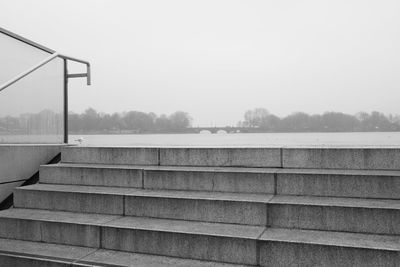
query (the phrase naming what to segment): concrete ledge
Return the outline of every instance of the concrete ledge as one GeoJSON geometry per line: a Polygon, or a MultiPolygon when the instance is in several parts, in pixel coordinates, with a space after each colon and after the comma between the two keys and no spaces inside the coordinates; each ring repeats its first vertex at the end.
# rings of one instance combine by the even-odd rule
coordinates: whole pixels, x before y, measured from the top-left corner
{"type": "Polygon", "coordinates": [[[346,267],[350,266],[355,267],[369,267],[385,266],[396,267],[400,261],[400,253],[391,251],[364,249],[314,245],[277,242],[266,242],[260,245],[260,266],[266,267],[272,266],[276,267],[299,266],[325,266],[346,267]]]}
{"type": "Polygon", "coordinates": [[[359,267],[368,266],[372,267],[379,266],[396,266],[400,259],[400,236],[372,235],[335,232],[302,230],[278,229],[267,229],[260,238],[260,266],[267,266],[347,266],[355,266],[359,267]]]}
{"type": "Polygon", "coordinates": [[[284,168],[306,168],[329,169],[355,169],[378,170],[400,170],[400,148],[282,148],[282,160],[284,168]]]}
{"type": "Polygon", "coordinates": [[[98,248],[100,245],[100,229],[101,225],[115,219],[119,218],[119,216],[102,215],[92,214],[82,214],[66,212],[58,212],[42,210],[20,209],[11,209],[0,212],[0,237],[2,238],[26,240],[60,244],[81,246],[98,248]]]}
{"type": "Polygon", "coordinates": [[[382,171],[360,170],[349,170],[345,171],[341,170],[315,169],[281,169],[277,174],[277,194],[286,195],[324,196],[363,198],[396,199],[400,199],[400,171],[382,171]]]}
{"type": "Polygon", "coordinates": [[[78,262],[81,263],[97,265],[98,264],[102,266],[104,265],[111,266],[137,266],[166,267],[233,267],[247,267],[243,265],[234,265],[214,262],[206,261],[195,260],[176,258],[146,254],[132,253],[110,250],[105,250],[101,249],[85,257],[78,262]]]}
{"type": "MultiPolygon", "coordinates": [[[[47,266],[55,267],[60,266],[72,266],[72,263],[93,252],[97,249],[83,247],[53,244],[49,244],[41,242],[35,242],[0,238],[0,258],[1,266],[32,266],[36,267],[47,266]]],[[[83,264],[81,265],[73,265],[76,266],[89,266],[83,264]]]]}
{"type": "Polygon", "coordinates": [[[149,189],[187,190],[204,191],[229,192],[246,193],[259,193],[272,194],[274,193],[275,183],[273,169],[268,172],[248,172],[244,170],[240,172],[237,170],[233,171],[229,171],[229,169],[221,170],[216,169],[212,170],[201,170],[193,168],[192,170],[188,169],[178,170],[144,170],[144,188],[149,189]]]}
{"type": "Polygon", "coordinates": [[[53,165],[45,165],[40,167],[40,183],[57,184],[83,185],[105,186],[118,187],[123,187],[142,188],[142,175],[143,171],[140,169],[133,169],[103,168],[99,166],[96,168],[85,166],[74,166],[70,163],[68,167],[62,164],[57,164],[53,165]]]}
{"type": "Polygon", "coordinates": [[[125,147],[85,147],[72,146],[68,147],[63,147],[62,152],[61,162],[68,163],[86,163],[109,164],[121,164],[144,165],[158,165],[159,160],[158,157],[158,148],[147,148],[125,147]]]}
{"type": "Polygon", "coordinates": [[[264,227],[229,225],[180,221],[176,220],[167,220],[128,217],[108,223],[102,228],[102,247],[108,249],[176,257],[183,258],[242,264],[258,265],[256,239],[263,232],[264,227]]]}
{"type": "Polygon", "coordinates": [[[117,191],[113,187],[110,193],[107,187],[101,188],[89,188],[82,186],[74,186],[52,185],[39,184],[35,185],[17,188],[14,192],[14,207],[21,208],[26,208],[52,210],[78,212],[110,214],[122,215],[124,208],[122,194],[112,194],[117,191]]]}
{"type": "Polygon", "coordinates": [[[306,229],[362,233],[385,234],[389,234],[396,235],[400,234],[400,226],[398,223],[400,220],[400,201],[388,200],[384,201],[372,200],[342,199],[339,198],[283,197],[278,196],[271,200],[270,204],[268,204],[268,225],[272,227],[283,228],[306,229]]]}
{"type": "Polygon", "coordinates": [[[175,196],[157,193],[153,194],[144,192],[143,195],[137,194],[134,196],[126,196],[125,201],[125,214],[132,216],[160,218],[209,222],[230,223],[250,225],[267,225],[267,203],[271,196],[265,196],[265,202],[256,202],[255,198],[251,201],[244,196],[241,199],[239,194],[234,198],[229,200],[222,194],[206,194],[209,196],[204,196],[193,194],[189,192],[181,192],[175,196]]]}
{"type": "Polygon", "coordinates": [[[160,165],[169,166],[213,166],[260,167],[281,167],[281,150],[278,148],[160,148],[160,165]]]}

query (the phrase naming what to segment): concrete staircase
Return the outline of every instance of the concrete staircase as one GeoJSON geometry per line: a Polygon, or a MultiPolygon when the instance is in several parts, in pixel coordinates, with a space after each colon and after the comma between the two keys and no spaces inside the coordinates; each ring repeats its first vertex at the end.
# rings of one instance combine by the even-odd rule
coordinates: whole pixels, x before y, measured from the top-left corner
{"type": "Polygon", "coordinates": [[[0,212],[0,266],[260,266],[400,266],[400,149],[388,148],[380,149],[304,148],[133,148],[65,147],[62,151],[62,163],[40,167],[40,184],[18,188],[14,191],[14,208],[0,212]]]}

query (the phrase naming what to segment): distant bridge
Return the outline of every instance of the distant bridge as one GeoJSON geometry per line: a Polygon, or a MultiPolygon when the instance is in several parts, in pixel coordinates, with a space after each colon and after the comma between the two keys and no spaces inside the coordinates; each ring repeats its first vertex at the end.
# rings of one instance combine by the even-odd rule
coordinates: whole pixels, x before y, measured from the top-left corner
{"type": "Polygon", "coordinates": [[[193,128],[189,128],[191,132],[198,133],[199,133],[202,131],[209,131],[212,133],[216,133],[221,130],[225,131],[228,133],[239,133],[254,132],[255,128],[241,127],[191,127],[193,128]]]}

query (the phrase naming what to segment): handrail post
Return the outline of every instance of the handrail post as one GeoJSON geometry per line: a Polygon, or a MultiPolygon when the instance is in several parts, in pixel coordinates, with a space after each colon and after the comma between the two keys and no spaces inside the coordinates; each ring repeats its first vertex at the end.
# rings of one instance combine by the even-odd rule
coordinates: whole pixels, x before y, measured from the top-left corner
{"type": "Polygon", "coordinates": [[[64,91],[64,143],[67,144],[68,144],[68,68],[67,59],[64,58],[63,60],[64,64],[64,89],[63,87],[64,91]]]}

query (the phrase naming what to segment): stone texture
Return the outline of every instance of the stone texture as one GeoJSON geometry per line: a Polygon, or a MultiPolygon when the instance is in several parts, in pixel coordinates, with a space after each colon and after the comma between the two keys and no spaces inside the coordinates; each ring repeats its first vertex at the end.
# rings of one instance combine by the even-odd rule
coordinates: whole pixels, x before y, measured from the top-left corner
{"type": "Polygon", "coordinates": [[[144,170],[144,188],[149,189],[189,190],[208,191],[233,192],[244,193],[259,193],[274,194],[274,177],[273,170],[269,173],[263,172],[255,173],[257,172],[235,171],[229,171],[229,169],[221,170],[212,170],[206,171],[193,168],[193,170],[188,169],[184,170],[144,170]]]}
{"type": "Polygon", "coordinates": [[[244,202],[236,201],[226,201],[216,198],[213,200],[201,199],[149,197],[131,196],[133,197],[126,197],[125,204],[125,214],[134,216],[163,218],[189,220],[199,221],[243,224],[254,225],[266,225],[267,215],[267,205],[263,203],[244,202]]]}
{"type": "Polygon", "coordinates": [[[81,263],[90,264],[97,264],[111,266],[118,266],[153,267],[189,267],[187,266],[196,267],[246,267],[243,265],[235,265],[205,261],[193,260],[152,255],[134,253],[130,253],[110,250],[99,250],[78,261],[81,263]]]}
{"type": "Polygon", "coordinates": [[[123,229],[104,227],[102,235],[102,247],[109,249],[170,256],[182,258],[205,260],[243,264],[257,264],[256,240],[250,240],[224,237],[220,236],[211,236],[187,234],[180,233],[162,232],[128,229],[123,229]]]}
{"type": "MultiPolygon", "coordinates": [[[[71,263],[95,251],[95,249],[83,247],[67,246],[66,245],[50,244],[39,242],[24,241],[20,240],[4,239],[0,239],[0,258],[1,266],[42,266],[71,266],[71,263]]],[[[79,265],[83,267],[88,265],[79,265]]]]}
{"type": "Polygon", "coordinates": [[[359,267],[396,267],[400,261],[400,256],[399,252],[380,250],[365,249],[341,247],[292,243],[278,242],[263,242],[260,247],[260,266],[265,266],[284,267],[291,266],[295,267],[312,266],[325,266],[346,267],[350,266],[359,267]]]}
{"type": "Polygon", "coordinates": [[[126,187],[130,187],[141,188],[143,183],[142,178],[142,169],[122,168],[111,168],[100,165],[89,166],[91,165],[63,164],[57,164],[55,165],[49,165],[41,166],[40,171],[40,183],[61,184],[90,185],[99,186],[126,187]]]}
{"type": "Polygon", "coordinates": [[[159,161],[157,148],[124,147],[84,147],[80,146],[78,147],[66,147],[62,149],[62,157],[61,161],[64,163],[83,163],[106,164],[122,164],[145,165],[158,165],[159,161]]]}
{"type": "Polygon", "coordinates": [[[350,197],[367,198],[377,198],[400,199],[400,173],[380,173],[368,171],[361,171],[335,172],[324,170],[320,170],[313,172],[306,172],[303,170],[283,170],[277,173],[277,193],[284,195],[297,195],[320,196],[350,197]]]}
{"type": "Polygon", "coordinates": [[[253,167],[281,167],[281,150],[278,148],[160,148],[160,165],[167,166],[214,166],[253,167]]]}
{"type": "Polygon", "coordinates": [[[123,194],[116,194],[117,190],[96,190],[94,190],[99,188],[86,188],[82,187],[82,190],[76,192],[70,191],[75,187],[64,187],[60,185],[55,186],[39,184],[16,189],[14,193],[14,206],[18,208],[29,208],[78,212],[98,213],[109,214],[123,214],[123,194]],[[115,195],[111,193],[115,191],[115,195]]]}
{"type": "Polygon", "coordinates": [[[135,217],[126,217],[112,221],[104,225],[102,235],[102,248],[126,251],[194,259],[253,265],[257,264],[256,239],[263,232],[264,227],[227,224],[192,222],[176,220],[155,219],[135,217]]]}
{"type": "Polygon", "coordinates": [[[284,168],[307,168],[330,169],[352,169],[395,170],[400,170],[400,148],[282,148],[282,160],[284,168]]]}
{"type": "Polygon", "coordinates": [[[268,206],[268,225],[274,227],[321,230],[332,231],[357,232],[364,233],[391,234],[400,234],[400,210],[363,208],[353,207],[341,207],[296,205],[282,204],[272,204],[268,206]]]}
{"type": "Polygon", "coordinates": [[[3,226],[0,231],[0,237],[44,242],[71,245],[90,247],[100,247],[100,225],[120,217],[116,216],[89,214],[83,214],[64,212],[55,212],[40,210],[18,209],[11,209],[0,212],[0,226],[3,226]]]}

